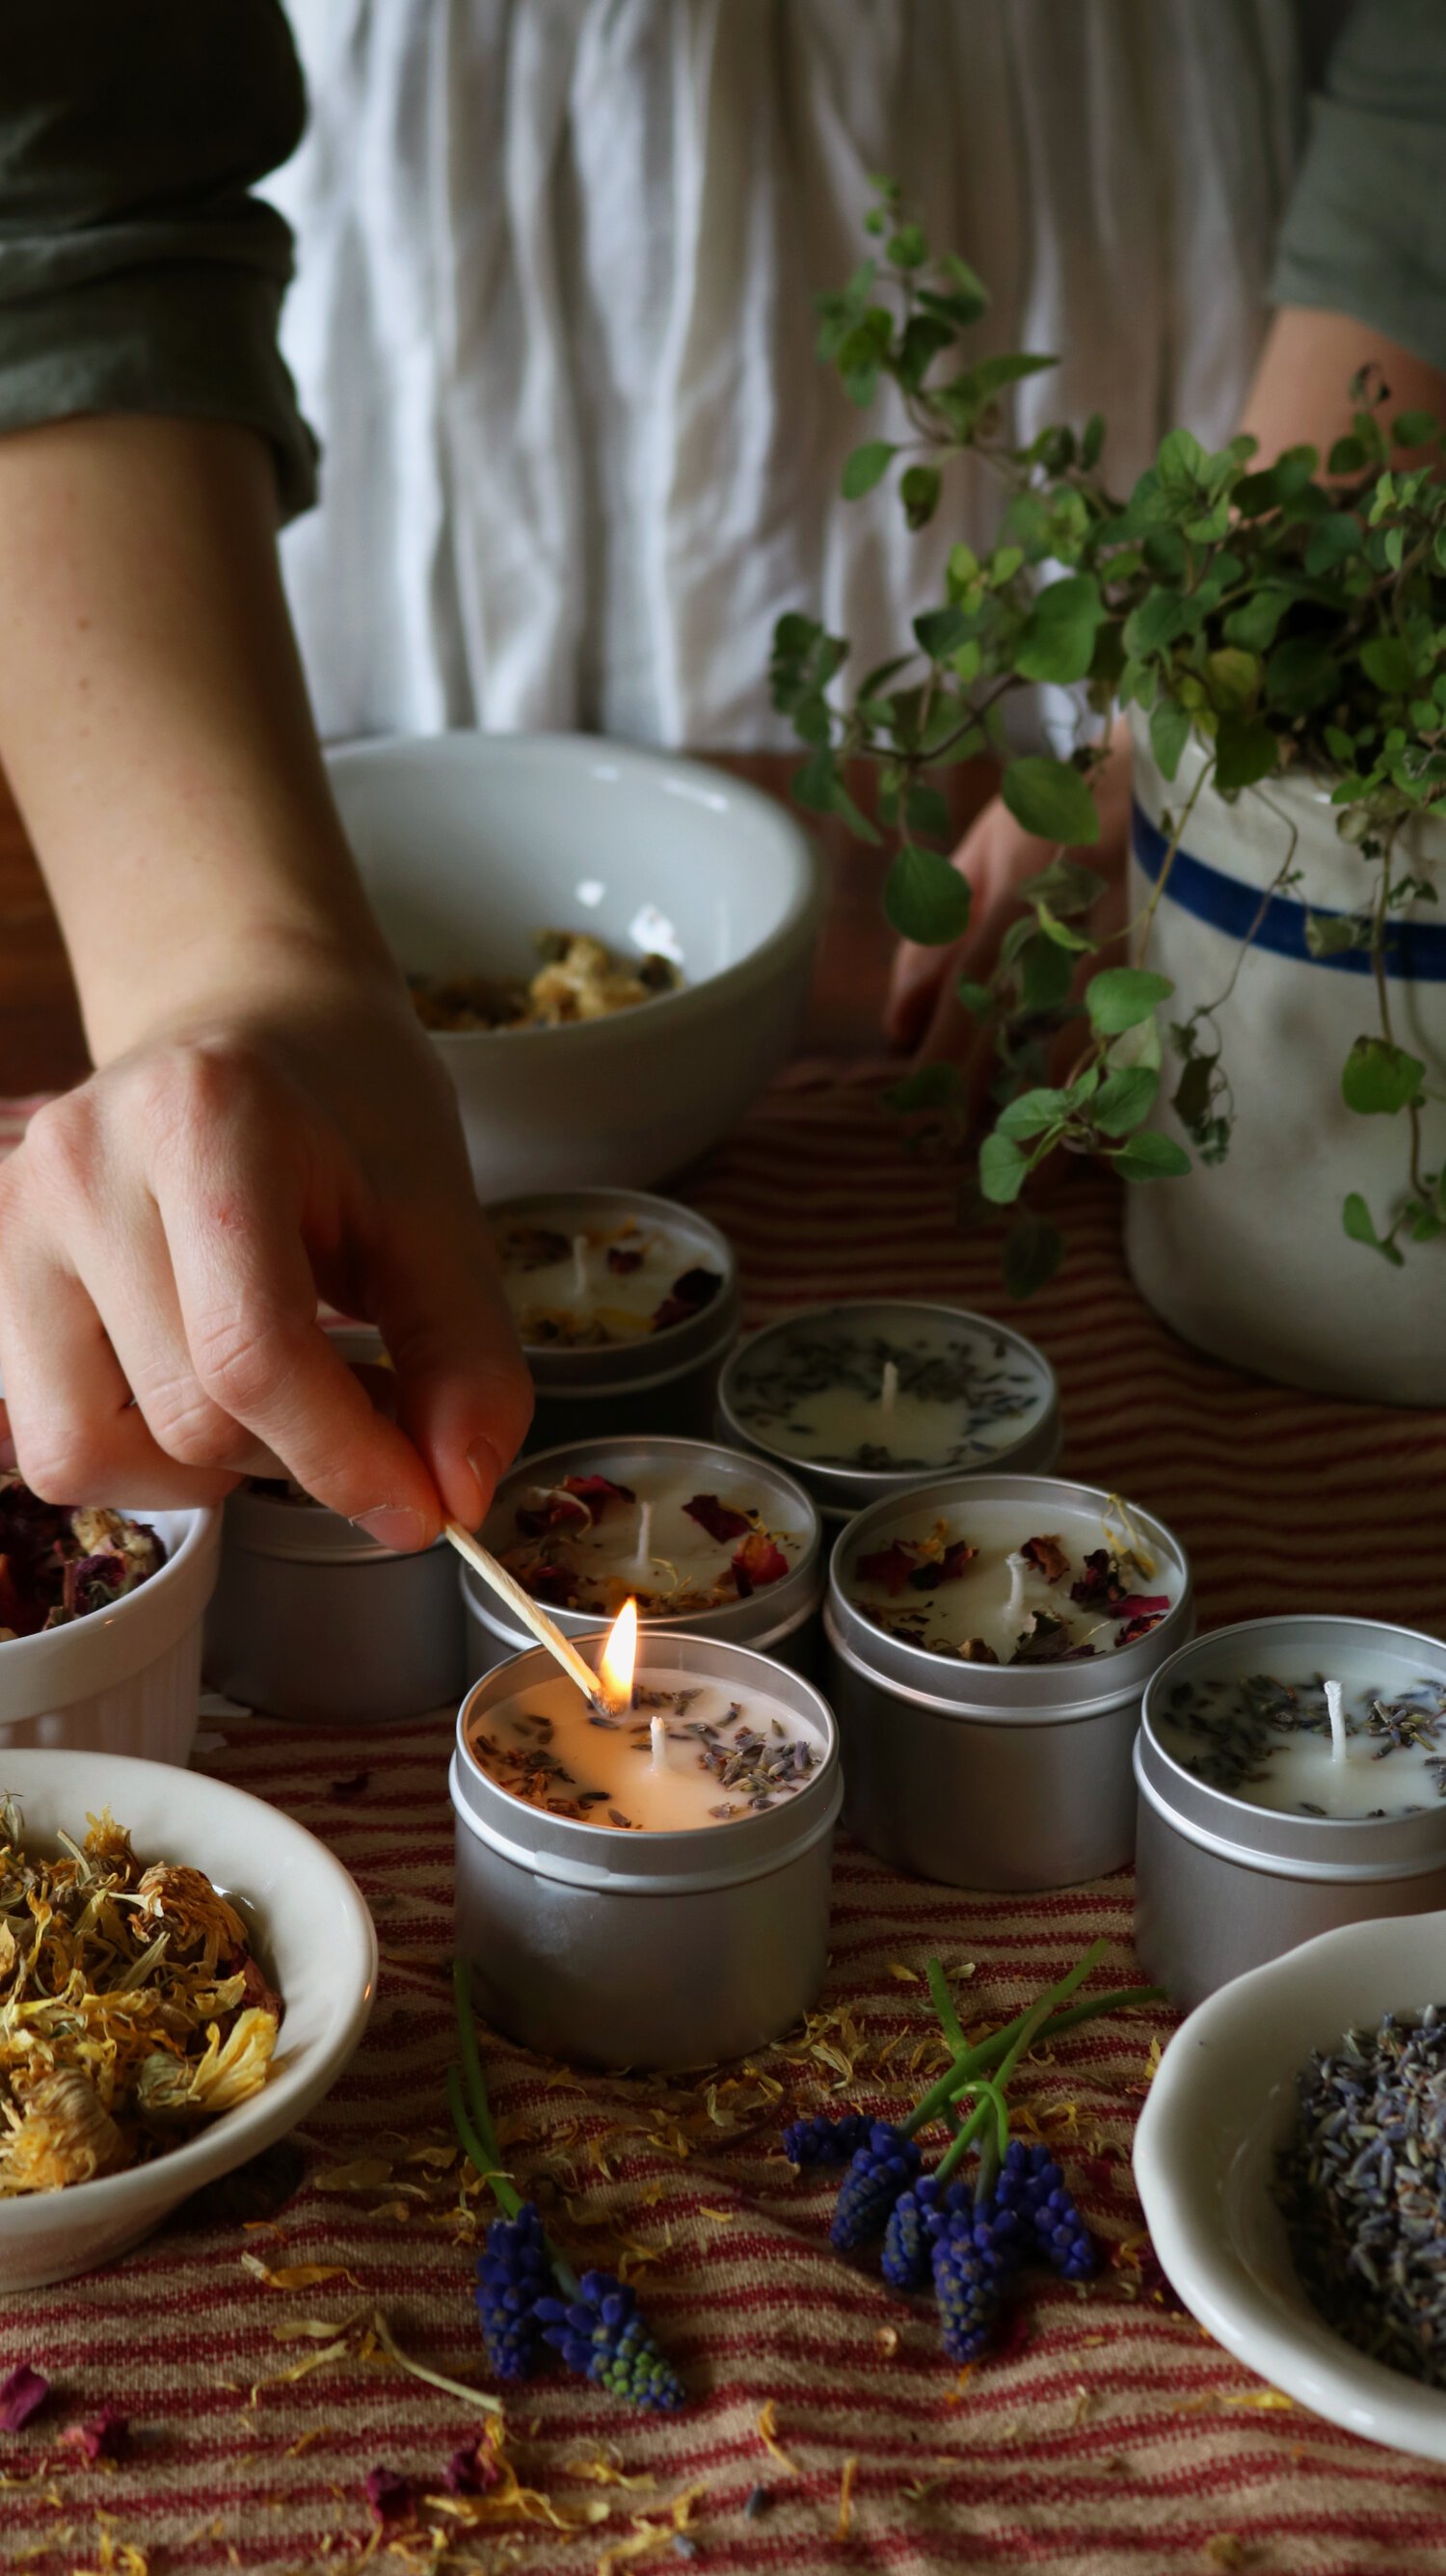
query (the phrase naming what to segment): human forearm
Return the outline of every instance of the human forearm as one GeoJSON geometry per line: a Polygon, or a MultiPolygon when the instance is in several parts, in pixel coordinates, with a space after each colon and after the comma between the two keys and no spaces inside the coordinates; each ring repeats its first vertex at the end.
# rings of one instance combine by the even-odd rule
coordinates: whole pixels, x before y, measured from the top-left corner
{"type": "Polygon", "coordinates": [[[391,972],[331,805],[276,566],[273,464],[261,440],[232,426],[131,416],[65,421],[0,439],[0,752],[55,895],[98,1063],[164,1027],[242,1000],[259,976],[268,987],[314,970],[339,946],[352,968],[391,972]]]}
{"type": "Polygon", "coordinates": [[[1259,462],[1268,463],[1286,449],[1303,443],[1315,446],[1324,466],[1334,441],[1350,432],[1355,403],[1351,383],[1363,366],[1375,366],[1389,391],[1386,419],[1420,408],[1446,419],[1446,376],[1354,316],[1307,307],[1284,307],[1274,315],[1239,425],[1259,441],[1259,462]]]}

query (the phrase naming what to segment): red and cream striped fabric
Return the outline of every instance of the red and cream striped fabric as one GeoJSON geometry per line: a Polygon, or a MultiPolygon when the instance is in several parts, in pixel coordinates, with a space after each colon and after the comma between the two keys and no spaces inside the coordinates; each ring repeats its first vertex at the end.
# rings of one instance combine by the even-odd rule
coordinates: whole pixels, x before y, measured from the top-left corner
{"type": "MultiPolygon", "coordinates": [[[[660,2526],[654,2567],[675,2563],[667,2507],[697,2485],[690,2536],[700,2562],[721,2570],[1047,2568],[1059,2576],[1242,2568],[1347,2576],[1446,2569],[1446,2473],[1369,2448],[1267,2392],[1167,2304],[1142,2263],[1128,2140],[1162,2015],[1138,2014],[1084,2031],[1032,2080],[1029,2101],[1119,2258],[1090,2292],[1036,2282],[1004,2354],[961,2380],[940,2355],[930,2314],[826,2248],[828,2189],[795,2179],[776,2149],[779,2111],[845,2101],[899,2113],[931,2038],[922,1964],[933,1953],[960,1977],[967,2019],[1005,2017],[1098,1933],[1110,1939],[1109,1982],[1131,1978],[1129,1878],[1022,1902],[913,1884],[849,1847],[838,1858],[832,1971],[818,2025],[714,2090],[570,2077],[498,2044],[490,2060],[508,2148],[522,2185],[547,2193],[559,2236],[587,2261],[627,2264],[693,2401],[680,2419],[643,2423],[579,2384],[545,2378],[508,2405],[520,2474],[563,2515],[609,2509],[577,2538],[537,2521],[500,2525],[525,2568],[592,2567],[651,2514],[660,2526]],[[653,2481],[626,2488],[583,2475],[589,2463],[653,2481]],[[757,2421],[769,2401],[786,2465],[765,2446],[757,2421]],[[848,2461],[855,2461],[847,2537],[837,2538],[848,2461]]],[[[111,2564],[152,2570],[313,2571],[364,2556],[372,2528],[361,2479],[382,2464],[437,2492],[440,2465],[471,2428],[465,2406],[380,2362],[343,2355],[291,2380],[278,2375],[329,2346],[304,2328],[379,2305],[401,2345],[444,2374],[478,2374],[469,2249],[458,2240],[443,2107],[451,1860],[446,1718],[344,1740],[232,1719],[203,1761],[294,1813],[337,1849],[375,1906],[385,1962],[379,2008],[363,2052],[301,2138],[302,2185],[267,2228],[202,2209],[108,2274],[10,2301],[0,2323],[0,2372],[27,2358],[57,2383],[50,2410],[0,2447],[0,2564],[55,2576],[111,2564]],[[106,2399],[128,2412],[139,2438],[120,2467],[77,2467],[56,2434],[106,2399]],[[350,2274],[297,2291],[269,2287],[241,2257],[278,2271],[334,2263],[350,2274]]],[[[1306,1605],[1446,1623],[1446,1568],[1439,1533],[1446,1423],[1270,1390],[1192,1356],[1144,1311],[1122,1271],[1112,1188],[1084,1176],[1068,1199],[1069,1265],[1026,1317],[1063,1381],[1066,1468],[1160,1511],[1191,1548],[1205,1622],[1306,1605]]],[[[906,1155],[873,1089],[822,1083],[776,1091],[690,1192],[740,1246],[751,1322],[821,1297],[881,1292],[946,1296],[1004,1315],[995,1235],[956,1230],[952,1172],[906,1155]]],[[[460,2565],[497,2565],[498,2532],[469,2533],[430,2507],[382,2541],[378,2565],[436,2565],[427,2530],[445,2529],[460,2565]]]]}

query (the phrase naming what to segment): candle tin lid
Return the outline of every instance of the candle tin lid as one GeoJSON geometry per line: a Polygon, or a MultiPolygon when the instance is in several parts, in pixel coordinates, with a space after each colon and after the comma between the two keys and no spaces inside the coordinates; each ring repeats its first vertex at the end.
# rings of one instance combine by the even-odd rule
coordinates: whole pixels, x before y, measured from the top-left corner
{"type": "MultiPolygon", "coordinates": [[[[526,1456],[501,1480],[481,1536],[489,1551],[502,1558],[520,1540],[516,1514],[527,1490],[559,1484],[566,1475],[600,1474],[626,1487],[659,1472],[693,1480],[696,1493],[715,1493],[722,1483],[758,1504],[769,1530],[799,1539],[799,1550],[786,1575],[742,1598],[669,1616],[639,1609],[648,1632],[669,1637],[682,1630],[759,1646],[791,1629],[818,1607],[825,1579],[823,1535],[816,1507],[800,1483],[754,1453],[731,1451],[715,1443],[641,1434],[637,1439],[609,1438],[576,1441],[526,1456]]],[[[459,1566],[461,1592],[472,1610],[500,1637],[518,1641],[523,1633],[474,1568],[459,1566]]],[[[579,1637],[595,1633],[604,1611],[563,1608],[548,1602],[548,1613],[565,1634],[579,1637]]]]}
{"type": "Polygon", "coordinates": [[[1049,1529],[1051,1513],[1063,1509],[1097,1511],[1103,1525],[1121,1527],[1119,1500],[1099,1490],[1052,1477],[978,1474],[915,1487],[905,1496],[893,1496],[852,1520],[835,1541],[829,1572],[826,1619],[833,1649],[899,1697],[939,1714],[1040,1726],[1087,1717],[1139,1695],[1151,1673],[1190,1637],[1193,1621],[1192,1579],[1186,1551],[1167,1526],[1131,1502],[1126,1505],[1131,1531],[1149,1547],[1175,1598],[1157,1626],[1127,1646],[1080,1660],[989,1665],[940,1654],[879,1627],[850,1596],[853,1571],[859,1556],[885,1545],[902,1530],[948,1514],[966,1516],[971,1505],[1017,1507],[1035,1534],[1049,1529]]]}
{"type": "MultiPolygon", "coordinates": [[[[713,1824],[665,1831],[622,1831],[548,1813],[511,1794],[487,1772],[472,1750],[471,1738],[492,1707],[557,1669],[546,1649],[537,1646],[499,1666],[475,1683],[460,1707],[450,1778],[452,1801],[459,1819],[515,1864],[538,1875],[589,1889],[653,1896],[699,1893],[770,1873],[833,1829],[843,1799],[837,1728],[827,1700],[795,1671],[726,1641],[669,1631],[666,1638],[666,1662],[653,1665],[724,1683],[743,1700],[755,1692],[801,1721],[819,1740],[823,1757],[804,1785],[778,1806],[713,1824]]],[[[578,1641],[583,1657],[596,1667],[606,1636],[597,1632],[578,1641]]],[[[645,1679],[650,1666],[644,1658],[638,1676],[645,1679]]]]}
{"type": "Polygon", "coordinates": [[[721,1285],[702,1308],[675,1324],[605,1345],[574,1346],[553,1342],[523,1342],[526,1358],[538,1392],[546,1396],[600,1396],[655,1387],[722,1358],[739,1329],[740,1301],[736,1255],[723,1233],[690,1207],[643,1191],[599,1188],[547,1192],[492,1204],[486,1212],[494,1233],[527,1223],[565,1234],[583,1230],[602,1231],[630,1223],[664,1232],[679,1244],[678,1276],[695,1267],[715,1273],[721,1285]],[[564,1222],[582,1217],[584,1226],[564,1222]]]}
{"type": "Polygon", "coordinates": [[[1193,1675],[1233,1678],[1260,1671],[1263,1663],[1298,1662],[1324,1672],[1337,1652],[1378,1639],[1383,1681],[1446,1677],[1446,1646],[1440,1639],[1394,1625],[1335,1614],[1300,1613],[1250,1621],[1207,1631],[1175,1653],[1152,1674],[1145,1695],[1134,1761],[1141,1792],[1170,1823],[1194,1842],[1248,1865],[1264,1866],[1302,1877],[1363,1878],[1409,1875],[1446,1857],[1446,1795],[1437,1807],[1387,1817],[1315,1817],[1255,1804],[1207,1783],[1182,1765],[1161,1741],[1155,1726],[1177,1684],[1193,1675]]]}
{"type": "Polygon", "coordinates": [[[719,1429],[729,1443],[776,1459],[799,1479],[830,1518],[841,1518],[939,1476],[997,1472],[1045,1472],[1055,1464],[1060,1444],[1059,1396],[1054,1372],[1042,1353],[1022,1336],[984,1316],[949,1304],[902,1300],[859,1300],[801,1308],[741,1341],[725,1364],[718,1395],[719,1429]],[[898,1367],[901,1392],[971,1405],[971,1420],[952,1457],[870,1458],[865,1443],[851,1456],[817,1456],[790,1445],[786,1417],[832,1384],[881,1385],[888,1361],[898,1367]]]}

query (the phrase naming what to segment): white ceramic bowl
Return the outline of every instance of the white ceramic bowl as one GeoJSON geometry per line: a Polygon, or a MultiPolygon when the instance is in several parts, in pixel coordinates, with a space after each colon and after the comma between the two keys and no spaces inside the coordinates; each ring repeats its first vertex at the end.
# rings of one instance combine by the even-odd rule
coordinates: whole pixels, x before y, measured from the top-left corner
{"type": "Polygon", "coordinates": [[[1156,2252],[1172,2285],[1213,2338],[1264,2378],[1326,2419],[1388,2446],[1446,2462],[1446,2396],[1359,2354],[1319,2317],[1295,2275],[1282,2218],[1270,2194],[1275,2155],[1293,2123],[1298,2076],[1315,2050],[1332,2048],[1349,2027],[1375,2029],[1386,2011],[1412,2013],[1446,2000],[1446,1915],[1440,1912],[1346,1926],[1328,1933],[1229,1983],[1195,2010],[1169,2044],[1148,2095],[1135,2143],[1135,2176],[1156,2252]]]}
{"type": "Polygon", "coordinates": [[[0,1748],[28,1746],[129,1754],[163,1762],[185,1762],[196,1734],[204,1615],[218,1574],[221,1514],[210,1509],[137,1511],[134,1516],[154,1527],[167,1548],[167,1561],[157,1574],[110,1606],[48,1633],[0,1642],[0,1748]]]}
{"type": "Polygon", "coordinates": [[[790,1051],[805,995],[823,906],[823,864],[796,822],[773,799],[695,762],[579,736],[453,735],[359,743],[328,756],[333,790],[377,914],[398,959],[410,973],[534,972],[533,932],[546,927],[589,930],[625,956],[660,948],[682,966],[685,988],[605,1019],[553,1029],[438,1034],[435,1041],[457,1086],[477,1187],[484,1200],[573,1184],[648,1186],[678,1170],[726,1133],[790,1051]]]}
{"type": "Polygon", "coordinates": [[[87,1814],[105,1807],[130,1831],[137,1854],[198,1867],[247,1914],[286,2008],[272,2072],[261,2092],[152,2164],[51,2193],[0,2199],[0,2295],[65,2279],[108,2262],[146,2237],[197,2188],[245,2162],[293,2128],[329,2090],[362,2037],[374,1996],[378,1953],[371,1918],[360,1893],[336,1858],[303,1827],[251,1795],[206,1777],[153,1762],[69,1752],[0,1750],[0,1794],[13,1794],[22,1807],[27,1835],[43,1844],[62,1829],[81,1835],[87,1814]]]}

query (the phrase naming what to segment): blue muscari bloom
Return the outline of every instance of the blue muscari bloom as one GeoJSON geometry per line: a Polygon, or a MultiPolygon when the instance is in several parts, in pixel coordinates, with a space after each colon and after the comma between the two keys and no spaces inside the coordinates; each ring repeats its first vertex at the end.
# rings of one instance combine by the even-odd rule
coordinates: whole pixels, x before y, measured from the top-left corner
{"type": "Polygon", "coordinates": [[[926,2174],[896,2200],[885,2233],[881,2267],[885,2280],[896,2289],[914,2292],[929,2282],[933,2245],[952,2213],[970,2206],[969,2185],[959,2180],[946,2184],[941,2195],[936,2178],[926,2174]]]}
{"type": "Polygon", "coordinates": [[[655,2343],[631,2289],[606,2273],[591,2271],[583,2275],[576,2300],[542,2297],[535,2309],[546,2341],[561,2352],[568,2368],[600,2384],[613,2395],[654,2411],[672,2411],[685,2403],[682,2385],[655,2343]]]}
{"type": "Polygon", "coordinates": [[[873,2122],[866,2142],[856,2149],[841,2186],[831,2229],[831,2241],[839,2251],[850,2251],[884,2231],[894,2205],[920,2174],[921,2158],[916,2144],[891,2123],[873,2122]]]}
{"type": "Polygon", "coordinates": [[[1001,2205],[1014,2210],[1026,2239],[1066,2279],[1077,2280],[1091,2277],[1098,2266],[1098,2249],[1079,2213],[1059,2167],[1045,2146],[1010,2142],[997,2192],[1001,2205]]]}
{"type": "Polygon", "coordinates": [[[942,2337],[947,2355],[961,2363],[974,2360],[987,2344],[995,2326],[1003,2294],[1016,2267],[1023,2242],[1018,2216],[995,2200],[978,2204],[961,2192],[961,2205],[951,2210],[933,2239],[930,2262],[941,2312],[942,2337]]]}
{"type": "Polygon", "coordinates": [[[837,2118],[820,2115],[795,2121],[783,2130],[782,2141],[785,2155],[795,2166],[847,2163],[868,2138],[872,2123],[867,2116],[850,2114],[837,2118]]]}
{"type": "Polygon", "coordinates": [[[476,2298],[486,2350],[493,2370],[502,2379],[518,2380],[530,2376],[540,2354],[541,2329],[537,2311],[539,2301],[553,2286],[546,2241],[538,2211],[532,2203],[524,2201],[515,2219],[497,2218],[489,2226],[477,2271],[476,2298]]]}

